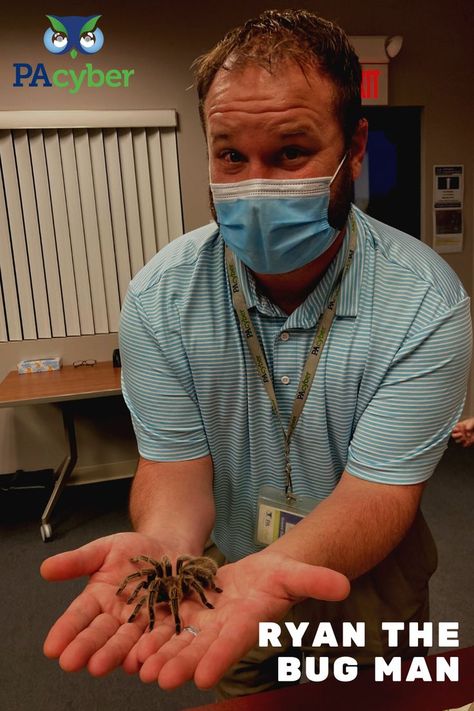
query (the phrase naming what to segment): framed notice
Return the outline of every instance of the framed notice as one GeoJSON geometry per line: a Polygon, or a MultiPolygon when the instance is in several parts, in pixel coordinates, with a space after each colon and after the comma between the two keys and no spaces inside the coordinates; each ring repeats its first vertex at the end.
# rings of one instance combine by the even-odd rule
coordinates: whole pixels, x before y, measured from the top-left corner
{"type": "Polygon", "coordinates": [[[434,249],[439,253],[445,253],[462,252],[463,246],[463,165],[451,165],[449,166],[434,166],[433,203],[434,249]]]}

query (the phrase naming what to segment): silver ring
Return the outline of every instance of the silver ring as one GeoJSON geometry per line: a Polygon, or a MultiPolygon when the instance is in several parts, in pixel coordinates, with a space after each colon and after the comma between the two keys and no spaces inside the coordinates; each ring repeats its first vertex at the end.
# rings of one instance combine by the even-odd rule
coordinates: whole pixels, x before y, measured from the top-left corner
{"type": "Polygon", "coordinates": [[[183,628],[183,632],[185,631],[190,632],[196,638],[200,631],[199,628],[190,625],[183,628]]]}

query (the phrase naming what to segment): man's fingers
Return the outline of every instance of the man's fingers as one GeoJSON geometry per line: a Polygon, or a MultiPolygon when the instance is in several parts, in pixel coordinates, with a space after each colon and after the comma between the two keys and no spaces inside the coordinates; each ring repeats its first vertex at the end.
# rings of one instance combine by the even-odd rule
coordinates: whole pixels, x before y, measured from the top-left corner
{"type": "MultiPolygon", "coordinates": [[[[158,671],[158,682],[161,688],[165,690],[171,690],[179,686],[189,680],[193,679],[196,670],[202,659],[215,641],[218,631],[216,626],[208,626],[195,637],[190,640],[186,638],[177,656],[170,656],[165,663],[161,659],[161,670],[158,671]]],[[[187,637],[191,633],[183,631],[180,636],[187,637]]]]}
{"type": "Polygon", "coordinates": [[[45,655],[50,658],[58,658],[70,643],[76,638],[79,633],[90,625],[90,624],[102,611],[99,603],[96,598],[86,592],[84,592],[77,597],[62,616],[58,619],[49,632],[44,643],[43,650],[45,655]]]}
{"type": "MultiPolygon", "coordinates": [[[[156,681],[164,664],[181,652],[186,647],[190,644],[189,633],[183,633],[172,637],[158,649],[158,651],[148,657],[141,667],[139,675],[141,680],[146,683],[156,681]]],[[[177,684],[183,683],[188,679],[184,679],[177,684]]]]}
{"type": "Polygon", "coordinates": [[[143,633],[139,626],[135,623],[126,623],[118,627],[117,631],[112,635],[98,651],[93,654],[88,663],[88,670],[94,676],[102,676],[114,670],[122,664],[142,634],[143,633]]]}
{"type": "Polygon", "coordinates": [[[138,659],[138,655],[137,651],[138,647],[138,641],[131,649],[126,656],[123,661],[122,666],[123,671],[127,674],[136,674],[140,671],[141,664],[138,659]]]}
{"type": "Polygon", "coordinates": [[[140,663],[144,663],[151,655],[155,653],[167,642],[172,638],[175,633],[175,625],[159,624],[153,631],[147,634],[143,635],[138,644],[137,651],[137,658],[140,663]]]}
{"type": "Polygon", "coordinates": [[[161,647],[158,651],[147,658],[140,670],[140,679],[145,683],[158,681],[160,687],[166,690],[171,690],[192,679],[196,668],[204,655],[215,640],[218,633],[218,627],[214,625],[207,625],[205,629],[201,630],[196,637],[184,629],[179,635],[175,635],[161,647]]]}
{"type": "Polygon", "coordinates": [[[120,624],[118,620],[107,613],[103,613],[94,619],[88,627],[78,634],[76,638],[71,642],[61,655],[59,660],[62,669],[66,671],[77,671],[85,667],[93,655],[106,644],[106,643],[117,631],[120,624]]]}
{"type": "MultiPolygon", "coordinates": [[[[250,624],[245,627],[239,624],[239,634],[235,635],[231,630],[227,630],[215,639],[196,667],[194,675],[194,682],[199,689],[209,689],[216,685],[229,668],[243,657],[249,649],[253,647],[257,640],[257,626],[250,624]]],[[[160,675],[160,686],[162,678],[160,675]]],[[[166,671],[162,669],[162,674],[166,671]]]]}
{"type": "Polygon", "coordinates": [[[91,542],[75,550],[61,553],[47,559],[41,564],[40,572],[43,578],[50,581],[56,581],[63,580],[90,575],[97,571],[103,564],[105,558],[110,549],[111,545],[112,536],[108,536],[91,542]]]}

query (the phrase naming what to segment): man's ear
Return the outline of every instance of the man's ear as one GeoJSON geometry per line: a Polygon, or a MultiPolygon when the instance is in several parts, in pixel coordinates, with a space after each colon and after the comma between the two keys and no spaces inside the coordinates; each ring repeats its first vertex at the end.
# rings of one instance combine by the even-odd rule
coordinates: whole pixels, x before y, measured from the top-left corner
{"type": "Polygon", "coordinates": [[[351,139],[349,151],[349,157],[353,181],[355,181],[359,176],[361,172],[363,159],[365,154],[368,136],[368,123],[366,118],[360,119],[357,127],[351,139]]]}

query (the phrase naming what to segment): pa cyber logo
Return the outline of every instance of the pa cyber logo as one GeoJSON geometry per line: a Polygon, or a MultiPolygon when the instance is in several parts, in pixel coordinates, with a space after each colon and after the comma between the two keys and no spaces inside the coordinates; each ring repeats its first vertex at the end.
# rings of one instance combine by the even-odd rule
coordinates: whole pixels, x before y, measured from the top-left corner
{"type": "Polygon", "coordinates": [[[75,59],[79,51],[86,54],[94,54],[101,50],[104,43],[104,36],[102,30],[96,26],[101,15],[86,17],[75,16],[63,17],[48,15],[46,16],[52,25],[44,33],[44,45],[48,51],[57,54],[64,54],[69,52],[72,58],[75,59]]]}
{"type": "MultiPolygon", "coordinates": [[[[50,88],[54,86],[61,89],[67,89],[69,93],[75,94],[84,86],[92,88],[99,88],[105,85],[112,88],[122,87],[129,88],[130,79],[135,73],[135,69],[110,69],[106,71],[94,67],[92,63],[86,62],[84,68],[60,68],[51,73],[47,69],[44,63],[38,63],[35,68],[31,64],[24,62],[13,63],[15,79],[12,87],[25,88],[50,88]]],[[[73,61],[80,55],[93,55],[99,52],[104,44],[104,32],[97,26],[102,15],[83,16],[61,16],[47,15],[50,25],[44,33],[43,39],[44,47],[53,54],[62,55],[68,54],[73,61]]]]}

